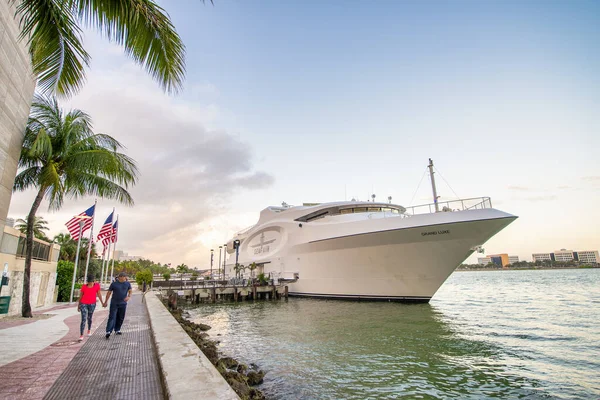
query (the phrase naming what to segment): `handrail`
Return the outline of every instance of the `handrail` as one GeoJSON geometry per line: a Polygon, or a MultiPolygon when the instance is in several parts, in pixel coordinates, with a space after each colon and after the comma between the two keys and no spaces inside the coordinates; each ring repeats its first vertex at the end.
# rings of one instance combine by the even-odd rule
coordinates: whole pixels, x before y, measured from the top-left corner
{"type": "MultiPolygon", "coordinates": [[[[492,208],[491,197],[477,197],[473,198],[452,200],[437,203],[440,211],[438,212],[447,212],[464,211],[468,210],[492,208]]],[[[405,216],[409,216],[418,214],[435,213],[435,203],[429,203],[415,206],[407,207],[406,208],[405,216]]]]}

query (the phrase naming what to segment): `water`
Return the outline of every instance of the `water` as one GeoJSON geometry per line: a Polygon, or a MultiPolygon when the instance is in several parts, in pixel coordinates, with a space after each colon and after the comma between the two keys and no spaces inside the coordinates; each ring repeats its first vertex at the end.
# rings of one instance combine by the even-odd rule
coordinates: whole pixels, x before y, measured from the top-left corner
{"type": "Polygon", "coordinates": [[[452,275],[429,304],[416,305],[303,299],[269,302],[205,305],[190,309],[191,319],[211,325],[210,336],[221,341],[220,350],[247,363],[254,362],[268,373],[260,387],[270,399],[313,399],[478,398],[577,399],[600,398],[600,270],[578,270],[457,272],[452,275]]]}

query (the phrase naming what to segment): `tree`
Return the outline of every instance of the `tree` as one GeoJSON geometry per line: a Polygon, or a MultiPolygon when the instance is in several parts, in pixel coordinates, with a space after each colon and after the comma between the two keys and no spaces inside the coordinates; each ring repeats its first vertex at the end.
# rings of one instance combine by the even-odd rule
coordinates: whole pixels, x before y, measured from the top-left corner
{"type": "Polygon", "coordinates": [[[58,302],[68,301],[70,294],[74,264],[69,261],[64,261],[60,260],[57,265],[57,277],[56,284],[58,287],[58,302]]]}
{"type": "Polygon", "coordinates": [[[19,161],[20,171],[15,179],[13,191],[22,191],[33,188],[37,193],[27,218],[26,251],[24,274],[22,316],[32,317],[29,299],[30,276],[33,242],[33,224],[36,213],[44,196],[49,202],[49,210],[58,210],[62,205],[65,197],[77,198],[89,195],[113,199],[129,205],[133,205],[133,200],[126,188],[136,183],[137,177],[137,168],[133,160],[119,151],[123,146],[109,135],[93,133],[91,122],[91,118],[81,110],[72,110],[65,114],[59,107],[56,99],[36,96],[32,105],[19,161]]]}
{"type": "Polygon", "coordinates": [[[176,272],[180,274],[180,278],[182,281],[183,277],[183,274],[187,272],[188,271],[188,267],[186,264],[182,263],[176,267],[176,272]]]}
{"type": "Polygon", "coordinates": [[[144,270],[136,273],[135,280],[136,278],[136,283],[140,286],[144,284],[144,283],[149,284],[153,281],[153,276],[152,272],[148,269],[144,270]]]}
{"type": "MultiPolygon", "coordinates": [[[[49,229],[47,225],[47,221],[42,217],[35,216],[33,224],[33,232],[35,237],[41,240],[50,242],[44,231],[48,231],[49,229]]],[[[17,219],[15,227],[17,229],[23,233],[26,233],[27,229],[27,216],[26,219],[17,219]]]]}
{"type": "MultiPolygon", "coordinates": [[[[59,260],[71,261],[74,262],[76,257],[77,247],[77,241],[73,240],[69,234],[65,234],[61,233],[54,237],[54,242],[60,245],[61,247],[59,256],[59,260]]],[[[79,259],[85,259],[87,256],[89,238],[81,238],[81,243],[79,255],[79,259]]],[[[93,243],[90,255],[90,260],[92,260],[97,256],[96,247],[93,243]]]]}
{"type": "Polygon", "coordinates": [[[162,273],[164,274],[162,275],[165,281],[169,281],[170,280],[170,276],[171,276],[169,272],[164,272],[166,273],[162,273]]]}
{"type": "Polygon", "coordinates": [[[85,67],[90,66],[90,56],[83,47],[81,26],[95,29],[109,40],[123,47],[127,55],[144,68],[161,86],[166,92],[175,93],[182,88],[185,72],[185,48],[167,13],[152,0],[8,0],[17,3],[17,15],[20,19],[21,39],[27,38],[34,73],[38,78],[38,85],[43,92],[67,97],[79,92],[85,80],[85,67]]]}

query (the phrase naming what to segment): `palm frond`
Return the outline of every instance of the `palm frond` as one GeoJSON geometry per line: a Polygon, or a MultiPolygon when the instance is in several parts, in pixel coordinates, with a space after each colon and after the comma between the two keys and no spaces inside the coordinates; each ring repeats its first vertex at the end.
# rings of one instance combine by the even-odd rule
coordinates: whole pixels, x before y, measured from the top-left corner
{"type": "Polygon", "coordinates": [[[69,155],[64,161],[68,167],[65,171],[68,176],[82,172],[89,173],[102,176],[127,187],[136,183],[138,172],[135,161],[126,155],[101,148],[96,148],[88,150],[82,151],[69,155]]]}
{"type": "Polygon", "coordinates": [[[185,73],[185,47],[171,22],[167,13],[152,0],[78,0],[79,8],[79,15],[86,25],[97,29],[110,40],[124,47],[126,53],[137,63],[144,67],[149,74],[169,93],[175,93],[181,90],[185,73]]]}
{"type": "Polygon", "coordinates": [[[76,198],[89,195],[93,195],[104,198],[114,199],[124,204],[132,206],[134,203],[133,199],[127,190],[121,186],[103,177],[87,173],[79,173],[67,177],[65,181],[65,186],[67,189],[66,194],[71,197],[76,198]]]}
{"type": "Polygon", "coordinates": [[[70,96],[78,92],[85,80],[85,73],[84,66],[89,65],[89,55],[83,47],[81,40],[81,30],[77,24],[70,1],[60,0],[22,0],[17,6],[17,13],[20,17],[21,39],[27,38],[34,72],[38,79],[38,87],[44,92],[56,93],[62,96],[70,96]]]}
{"type": "Polygon", "coordinates": [[[21,171],[15,178],[13,186],[13,191],[24,191],[30,188],[36,187],[38,183],[38,179],[41,167],[37,166],[33,166],[28,168],[21,171]]]}

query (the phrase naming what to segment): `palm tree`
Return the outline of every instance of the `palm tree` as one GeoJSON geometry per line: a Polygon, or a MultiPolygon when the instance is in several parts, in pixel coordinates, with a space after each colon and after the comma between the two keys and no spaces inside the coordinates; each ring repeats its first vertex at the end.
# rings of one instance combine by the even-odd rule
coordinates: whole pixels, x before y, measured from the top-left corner
{"type": "Polygon", "coordinates": [[[39,88],[44,92],[67,97],[77,93],[81,88],[85,80],[85,67],[90,65],[90,56],[83,47],[81,26],[95,29],[111,41],[123,47],[127,55],[140,65],[169,93],[178,92],[182,87],[185,71],[185,48],[167,13],[152,0],[8,0],[17,4],[16,8],[21,30],[21,39],[27,38],[34,73],[38,79],[39,88]]]}
{"type": "Polygon", "coordinates": [[[43,198],[49,200],[49,210],[58,210],[62,206],[65,196],[76,198],[91,195],[114,199],[131,206],[134,201],[126,189],[137,181],[137,168],[133,160],[119,151],[123,146],[109,135],[93,133],[90,116],[80,110],[72,110],[64,114],[55,98],[36,96],[32,105],[19,161],[20,172],[15,179],[13,191],[23,191],[33,187],[37,193],[27,219],[26,252],[24,274],[22,316],[32,317],[29,300],[34,218],[43,198]]]}
{"type": "MultiPolygon", "coordinates": [[[[77,247],[77,242],[71,238],[70,234],[61,233],[55,236],[53,241],[61,246],[59,258],[61,260],[69,261],[74,262],[76,257],[77,247]]],[[[84,259],[87,255],[89,238],[82,237],[81,240],[80,250],[79,255],[79,259],[84,259]]],[[[95,244],[93,244],[90,255],[90,259],[94,259],[97,255],[95,244]]]]}
{"type": "MultiPolygon", "coordinates": [[[[50,241],[46,235],[44,231],[50,230],[47,225],[47,221],[42,217],[35,216],[34,219],[33,226],[34,236],[39,239],[47,241],[50,241]]],[[[15,227],[17,229],[23,233],[26,233],[27,229],[27,216],[26,219],[17,219],[15,227]]]]}

